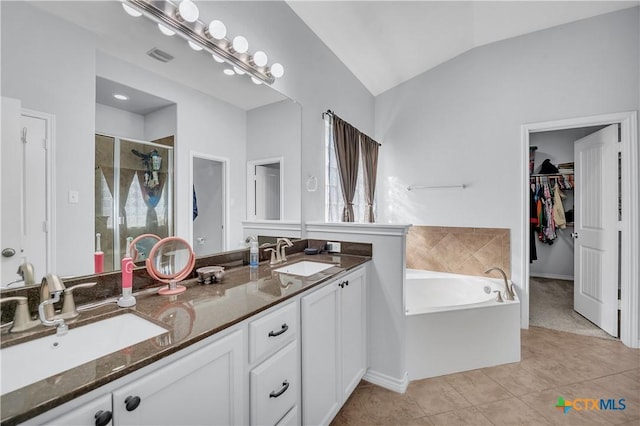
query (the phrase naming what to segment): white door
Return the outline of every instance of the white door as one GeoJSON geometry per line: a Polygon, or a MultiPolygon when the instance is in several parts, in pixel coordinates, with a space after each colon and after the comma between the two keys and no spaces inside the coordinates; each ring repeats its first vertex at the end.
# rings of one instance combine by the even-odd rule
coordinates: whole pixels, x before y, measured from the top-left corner
{"type": "Polygon", "coordinates": [[[1,248],[3,253],[1,264],[1,273],[2,285],[18,280],[17,270],[20,264],[25,260],[33,264],[36,276],[43,276],[49,267],[47,263],[47,179],[48,169],[46,144],[48,120],[21,111],[19,101],[12,99],[2,98],[2,145],[1,149],[2,165],[2,219],[1,248]]]}
{"type": "Polygon", "coordinates": [[[579,313],[613,336],[617,336],[618,327],[617,318],[618,273],[617,224],[618,194],[618,125],[612,125],[575,142],[574,148],[575,162],[575,248],[574,261],[575,273],[574,296],[574,309],[579,313]]]}
{"type": "Polygon", "coordinates": [[[196,256],[203,256],[225,251],[225,231],[224,227],[225,217],[225,163],[217,160],[197,157],[193,157],[192,163],[193,183],[193,201],[194,216],[197,208],[197,217],[193,218],[193,246],[196,256]]]}

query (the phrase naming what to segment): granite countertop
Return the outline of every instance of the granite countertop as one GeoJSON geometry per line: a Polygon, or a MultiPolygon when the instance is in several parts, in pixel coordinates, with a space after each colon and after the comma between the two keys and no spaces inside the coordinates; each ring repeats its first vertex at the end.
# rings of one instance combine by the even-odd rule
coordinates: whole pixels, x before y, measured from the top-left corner
{"type": "MultiPolygon", "coordinates": [[[[143,290],[136,296],[137,304],[132,308],[119,308],[115,303],[82,312],[78,318],[69,324],[69,329],[112,316],[132,312],[167,328],[168,332],[6,394],[0,397],[1,424],[6,425],[18,424],[115,380],[189,346],[330,279],[343,271],[352,269],[370,260],[367,256],[321,254],[312,256],[294,254],[289,256],[286,264],[271,266],[266,262],[261,262],[257,271],[246,266],[228,269],[221,283],[203,285],[192,279],[181,282],[188,290],[177,296],[160,296],[153,290],[143,290]],[[272,270],[303,260],[331,263],[335,266],[308,277],[295,277],[286,288],[280,284],[278,273],[272,270]]],[[[55,329],[39,326],[34,332],[3,336],[2,348],[44,335],[55,334],[55,329]]],[[[29,368],[22,364],[19,368],[29,368]]]]}

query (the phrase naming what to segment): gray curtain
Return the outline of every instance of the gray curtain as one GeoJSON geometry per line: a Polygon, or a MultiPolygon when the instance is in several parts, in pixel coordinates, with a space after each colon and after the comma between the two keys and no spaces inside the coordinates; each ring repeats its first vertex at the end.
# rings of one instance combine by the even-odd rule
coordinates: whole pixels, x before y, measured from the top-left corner
{"type": "Polygon", "coordinates": [[[367,207],[365,213],[365,222],[374,223],[375,221],[373,208],[373,204],[375,193],[377,170],[379,144],[374,140],[365,134],[361,134],[360,137],[363,162],[363,169],[365,196],[367,207]]]}
{"type": "Polygon", "coordinates": [[[333,118],[333,134],[338,168],[345,207],[344,206],[342,222],[354,222],[354,218],[353,201],[357,184],[357,180],[359,157],[359,131],[348,123],[334,115],[333,118]]]}

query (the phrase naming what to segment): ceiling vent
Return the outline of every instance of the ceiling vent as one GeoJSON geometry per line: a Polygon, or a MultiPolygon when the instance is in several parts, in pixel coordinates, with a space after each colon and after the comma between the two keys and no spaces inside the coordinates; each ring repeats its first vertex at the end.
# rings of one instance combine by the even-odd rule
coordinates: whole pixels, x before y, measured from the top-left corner
{"type": "Polygon", "coordinates": [[[165,63],[170,61],[174,59],[174,56],[157,48],[153,48],[147,52],[147,55],[157,60],[165,63]]]}

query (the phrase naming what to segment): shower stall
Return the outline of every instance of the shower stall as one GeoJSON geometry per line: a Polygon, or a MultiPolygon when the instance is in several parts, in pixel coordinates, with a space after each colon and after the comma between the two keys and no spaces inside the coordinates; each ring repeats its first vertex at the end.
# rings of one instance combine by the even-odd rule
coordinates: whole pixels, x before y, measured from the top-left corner
{"type": "MultiPolygon", "coordinates": [[[[173,235],[173,147],[159,143],[135,140],[103,135],[95,135],[95,233],[101,233],[101,248],[104,253],[104,272],[120,269],[120,261],[125,254],[127,237],[134,238],[143,234],[154,234],[161,238],[173,235]]],[[[149,253],[140,253],[140,261],[149,253]]]]}

